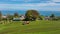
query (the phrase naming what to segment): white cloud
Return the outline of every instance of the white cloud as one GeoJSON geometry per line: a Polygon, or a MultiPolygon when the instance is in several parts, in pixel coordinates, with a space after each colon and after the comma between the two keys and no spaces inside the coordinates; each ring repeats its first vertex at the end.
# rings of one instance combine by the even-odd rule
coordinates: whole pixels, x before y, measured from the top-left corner
{"type": "Polygon", "coordinates": [[[12,1],[39,1],[37,0],[9,0],[12,1]]]}
{"type": "Polygon", "coordinates": [[[60,0],[53,0],[53,2],[60,2],[60,0]]]}
{"type": "Polygon", "coordinates": [[[50,0],[3,0],[6,1],[15,1],[16,3],[16,1],[20,2],[18,1],[23,2],[31,2],[36,3],[34,2],[40,3],[40,2],[44,3],[48,3],[52,1],[50,0]]]}
{"type": "Polygon", "coordinates": [[[39,7],[50,6],[60,5],[60,4],[52,3],[37,3],[33,4],[0,4],[0,8],[1,6],[3,7],[7,6],[5,7],[26,7],[24,6],[28,7],[31,6],[32,7],[36,7],[34,6],[39,7]]]}
{"type": "Polygon", "coordinates": [[[27,10],[29,9],[42,10],[57,10],[55,9],[59,10],[60,12],[59,8],[60,10],[60,7],[57,6],[60,6],[60,4],[52,3],[37,3],[35,4],[0,4],[0,10],[7,9],[14,9],[18,10],[16,9],[25,10],[23,9],[27,10]]]}
{"type": "Polygon", "coordinates": [[[24,1],[22,0],[9,0],[12,1],[24,1]]]}

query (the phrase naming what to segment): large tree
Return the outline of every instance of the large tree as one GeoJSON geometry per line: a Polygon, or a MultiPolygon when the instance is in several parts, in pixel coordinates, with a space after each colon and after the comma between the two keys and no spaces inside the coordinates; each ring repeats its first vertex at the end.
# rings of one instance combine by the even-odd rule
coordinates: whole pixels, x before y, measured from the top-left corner
{"type": "Polygon", "coordinates": [[[27,18],[31,19],[35,19],[39,17],[39,14],[37,10],[28,10],[25,15],[27,18]]]}

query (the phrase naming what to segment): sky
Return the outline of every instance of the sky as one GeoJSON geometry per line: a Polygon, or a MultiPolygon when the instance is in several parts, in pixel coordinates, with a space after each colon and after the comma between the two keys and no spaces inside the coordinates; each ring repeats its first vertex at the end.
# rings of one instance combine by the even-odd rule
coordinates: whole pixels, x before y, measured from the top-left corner
{"type": "Polygon", "coordinates": [[[31,10],[31,9],[35,10],[48,11],[60,11],[60,0],[0,0],[0,10],[31,10]]]}

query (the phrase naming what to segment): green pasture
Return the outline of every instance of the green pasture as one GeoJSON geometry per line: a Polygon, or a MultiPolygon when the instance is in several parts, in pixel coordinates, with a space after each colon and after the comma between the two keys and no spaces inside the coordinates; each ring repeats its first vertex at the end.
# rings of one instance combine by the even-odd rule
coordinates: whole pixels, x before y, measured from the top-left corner
{"type": "Polygon", "coordinates": [[[60,34],[60,21],[51,21],[41,20],[39,21],[30,21],[30,24],[22,25],[22,23],[23,21],[12,22],[7,24],[0,24],[0,34],[60,34]]]}

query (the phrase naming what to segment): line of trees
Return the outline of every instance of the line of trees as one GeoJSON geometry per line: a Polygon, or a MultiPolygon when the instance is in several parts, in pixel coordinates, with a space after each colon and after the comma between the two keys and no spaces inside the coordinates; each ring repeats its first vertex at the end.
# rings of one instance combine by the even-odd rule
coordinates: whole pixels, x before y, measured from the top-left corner
{"type": "MultiPolygon", "coordinates": [[[[25,13],[25,18],[29,20],[36,20],[37,19],[42,20],[43,19],[40,14],[39,14],[37,10],[27,10],[26,15],[25,13]]],[[[8,12],[7,16],[7,20],[12,20],[14,18],[18,18],[19,16],[20,15],[16,12],[15,11],[14,15],[10,15],[8,12]]],[[[50,18],[54,18],[55,20],[55,15],[53,14],[51,14],[50,18]]],[[[0,10],[0,22],[2,19],[2,14],[0,10]]]]}

